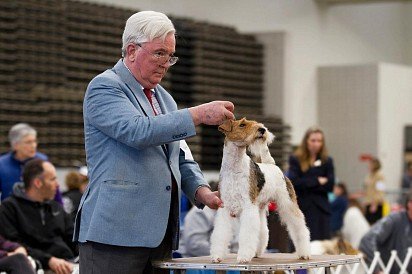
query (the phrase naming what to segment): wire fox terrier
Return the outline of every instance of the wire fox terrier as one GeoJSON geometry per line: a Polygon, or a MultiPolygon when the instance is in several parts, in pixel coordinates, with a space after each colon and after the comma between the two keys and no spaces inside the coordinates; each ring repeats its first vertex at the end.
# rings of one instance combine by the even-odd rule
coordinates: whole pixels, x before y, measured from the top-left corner
{"type": "Polygon", "coordinates": [[[310,234],[305,222],[304,216],[298,206],[295,193],[292,184],[283,174],[270,154],[268,146],[273,140],[274,136],[261,124],[254,121],[249,121],[244,118],[236,121],[227,121],[218,128],[226,136],[224,145],[219,187],[221,197],[224,207],[218,209],[216,216],[214,230],[211,236],[211,257],[213,262],[221,262],[227,253],[227,248],[232,235],[232,226],[235,218],[240,218],[239,247],[237,258],[237,263],[249,263],[253,257],[260,257],[265,251],[268,243],[269,233],[267,225],[267,204],[273,200],[277,203],[279,216],[288,229],[291,238],[296,248],[297,256],[301,259],[309,259],[310,253],[310,234]],[[247,147],[250,153],[250,158],[247,153],[247,147]]]}

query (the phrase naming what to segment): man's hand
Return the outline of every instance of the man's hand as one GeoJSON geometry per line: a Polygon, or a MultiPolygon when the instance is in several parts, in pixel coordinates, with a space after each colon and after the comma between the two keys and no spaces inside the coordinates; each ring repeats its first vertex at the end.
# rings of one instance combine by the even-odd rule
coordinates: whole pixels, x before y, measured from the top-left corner
{"type": "Polygon", "coordinates": [[[233,114],[234,109],[234,105],[229,101],[215,101],[207,103],[201,105],[189,108],[193,120],[195,125],[203,124],[210,125],[220,125],[225,121],[229,119],[234,120],[235,118],[233,114]]]}
{"type": "Polygon", "coordinates": [[[14,250],[15,251],[9,252],[6,254],[9,256],[14,255],[19,253],[23,254],[27,256],[27,252],[25,248],[23,247],[19,247],[14,250]]]}
{"type": "Polygon", "coordinates": [[[51,257],[49,261],[49,268],[55,272],[57,274],[71,274],[73,270],[73,264],[63,259],[55,258],[57,257],[51,257]]]}
{"type": "Polygon", "coordinates": [[[217,191],[213,192],[207,187],[202,187],[197,190],[196,195],[196,200],[212,209],[218,209],[219,207],[223,207],[223,203],[220,198],[219,196],[219,192],[217,191]]]}

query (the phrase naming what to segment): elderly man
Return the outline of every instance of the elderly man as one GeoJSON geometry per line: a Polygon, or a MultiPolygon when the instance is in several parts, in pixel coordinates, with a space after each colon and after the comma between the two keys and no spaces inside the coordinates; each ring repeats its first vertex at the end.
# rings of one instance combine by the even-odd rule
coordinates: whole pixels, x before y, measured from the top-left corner
{"type": "MultiPolygon", "coordinates": [[[[375,224],[371,228],[362,238],[359,248],[366,256],[367,261],[371,262],[374,256],[374,251],[379,251],[383,262],[387,263],[391,255],[391,250],[396,250],[399,258],[403,261],[406,257],[407,249],[412,246],[412,191],[410,191],[406,198],[405,207],[405,211],[396,212],[391,214],[380,220],[375,224]]],[[[400,270],[395,263],[389,273],[399,273],[400,270]]],[[[410,262],[407,268],[408,273],[412,273],[412,265],[410,262]]]]}
{"type": "Polygon", "coordinates": [[[0,207],[0,233],[9,239],[17,242],[26,247],[29,255],[41,262],[42,266],[46,269],[50,269],[59,274],[67,274],[73,271],[73,263],[66,260],[73,260],[77,254],[76,245],[72,242],[73,232],[73,224],[70,215],[66,214],[62,206],[53,200],[58,186],[55,167],[50,163],[40,159],[33,159],[26,163],[23,170],[23,178],[24,184],[19,183],[15,185],[13,195],[3,201],[0,207]]]}
{"type": "Polygon", "coordinates": [[[23,123],[19,123],[12,127],[9,132],[9,140],[12,150],[0,157],[0,182],[1,200],[3,200],[12,194],[13,186],[16,182],[21,182],[21,169],[25,162],[31,159],[36,158],[47,160],[47,156],[37,151],[37,134],[36,130],[27,124],[23,123]]]}
{"type": "MultiPolygon", "coordinates": [[[[0,184],[1,200],[5,199],[12,194],[14,184],[21,181],[22,168],[26,162],[32,159],[39,159],[46,160],[49,158],[44,154],[37,152],[37,133],[35,129],[29,125],[24,123],[19,123],[12,127],[9,132],[9,140],[12,150],[4,155],[0,156],[0,184]]],[[[55,200],[62,204],[62,200],[60,192],[56,192],[55,200]]]]}
{"type": "Polygon", "coordinates": [[[195,126],[202,123],[216,126],[227,119],[233,119],[233,103],[226,101],[216,101],[186,109],[179,110],[171,95],[159,84],[168,69],[178,61],[175,55],[175,29],[169,18],[160,12],[144,11],[133,15],[127,20],[123,35],[122,59],[112,68],[95,77],[88,86],[84,101],[85,144],[89,174],[89,185],[82,198],[77,217],[74,239],[80,243],[80,270],[82,274],[91,273],[153,273],[152,261],[171,257],[172,249],[177,249],[179,229],[179,199],[182,191],[199,207],[206,205],[212,208],[218,208],[222,203],[217,192],[211,191],[191,153],[184,139],[196,135],[195,126]]]}

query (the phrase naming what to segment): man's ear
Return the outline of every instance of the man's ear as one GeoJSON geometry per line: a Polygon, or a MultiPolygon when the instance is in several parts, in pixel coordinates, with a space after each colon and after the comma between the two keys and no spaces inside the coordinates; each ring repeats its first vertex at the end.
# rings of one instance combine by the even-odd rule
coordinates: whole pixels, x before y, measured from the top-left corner
{"type": "Polygon", "coordinates": [[[232,130],[232,120],[226,120],[225,122],[218,127],[218,130],[224,133],[227,132],[231,132],[232,130]]]}
{"type": "Polygon", "coordinates": [[[34,178],[32,181],[31,186],[37,189],[41,187],[43,183],[41,179],[39,178],[34,178]]]}

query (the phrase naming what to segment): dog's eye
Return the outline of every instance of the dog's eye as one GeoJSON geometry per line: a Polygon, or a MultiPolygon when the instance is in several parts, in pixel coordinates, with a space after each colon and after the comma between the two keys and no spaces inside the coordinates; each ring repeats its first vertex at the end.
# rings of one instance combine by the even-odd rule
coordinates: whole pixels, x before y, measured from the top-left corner
{"type": "Polygon", "coordinates": [[[242,128],[246,126],[246,124],[240,124],[239,127],[242,128]]]}

